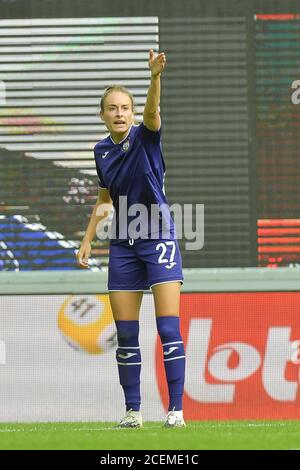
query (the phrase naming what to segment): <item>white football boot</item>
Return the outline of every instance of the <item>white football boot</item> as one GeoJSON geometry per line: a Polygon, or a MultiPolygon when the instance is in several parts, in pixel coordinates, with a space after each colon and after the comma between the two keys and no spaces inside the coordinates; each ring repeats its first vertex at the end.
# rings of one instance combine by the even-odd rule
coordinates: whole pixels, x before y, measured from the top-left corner
{"type": "Polygon", "coordinates": [[[169,411],[166,416],[163,427],[167,428],[180,427],[186,427],[186,425],[183,416],[183,410],[177,411],[173,410],[169,411]]]}
{"type": "Polygon", "coordinates": [[[117,428],[141,428],[143,425],[142,420],[142,416],[140,411],[134,411],[131,409],[126,412],[126,415],[122,418],[117,426],[117,428]]]}

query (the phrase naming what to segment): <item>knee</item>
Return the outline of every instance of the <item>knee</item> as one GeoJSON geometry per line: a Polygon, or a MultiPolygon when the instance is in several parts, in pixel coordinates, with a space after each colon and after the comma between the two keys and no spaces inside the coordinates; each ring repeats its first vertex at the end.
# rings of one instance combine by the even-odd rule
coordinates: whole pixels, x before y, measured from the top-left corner
{"type": "Polygon", "coordinates": [[[119,346],[137,346],[139,333],[139,322],[137,321],[116,321],[115,323],[116,323],[118,342],[119,346]]]}
{"type": "Polygon", "coordinates": [[[157,330],[162,342],[163,343],[170,340],[176,339],[181,336],[180,335],[179,321],[179,317],[175,316],[167,316],[163,317],[157,317],[156,321],[157,323],[157,330]]]}

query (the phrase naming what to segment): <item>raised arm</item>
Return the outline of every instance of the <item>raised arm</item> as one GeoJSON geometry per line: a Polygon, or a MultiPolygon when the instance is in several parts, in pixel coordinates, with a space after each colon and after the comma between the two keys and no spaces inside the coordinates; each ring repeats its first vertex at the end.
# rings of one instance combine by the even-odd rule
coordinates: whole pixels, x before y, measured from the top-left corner
{"type": "Polygon", "coordinates": [[[158,54],[156,58],[154,58],[154,52],[152,48],[149,53],[149,67],[151,71],[151,78],[150,85],[148,90],[146,102],[143,115],[143,121],[145,126],[149,129],[153,131],[158,131],[161,126],[161,122],[159,109],[161,84],[160,77],[166,63],[166,57],[163,52],[158,54]]]}

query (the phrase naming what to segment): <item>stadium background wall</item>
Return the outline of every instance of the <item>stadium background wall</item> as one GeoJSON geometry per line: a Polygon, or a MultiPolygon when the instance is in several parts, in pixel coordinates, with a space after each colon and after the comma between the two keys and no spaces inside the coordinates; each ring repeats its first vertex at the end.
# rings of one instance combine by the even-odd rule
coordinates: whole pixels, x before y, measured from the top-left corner
{"type": "MultiPolygon", "coordinates": [[[[186,348],[187,368],[184,400],[187,420],[228,419],[299,419],[299,362],[295,345],[299,339],[300,317],[299,270],[287,268],[269,269],[260,268],[187,270],[181,298],[182,333],[186,348]]],[[[106,291],[106,277],[104,273],[21,273],[3,273],[0,294],[0,337],[2,348],[0,358],[1,395],[0,413],[2,421],[94,421],[117,420],[122,411],[123,405],[115,363],[115,332],[106,291]]],[[[164,415],[167,397],[160,348],[156,330],[152,295],[145,293],[141,309],[141,326],[143,414],[146,420],[160,420],[164,415]]]]}

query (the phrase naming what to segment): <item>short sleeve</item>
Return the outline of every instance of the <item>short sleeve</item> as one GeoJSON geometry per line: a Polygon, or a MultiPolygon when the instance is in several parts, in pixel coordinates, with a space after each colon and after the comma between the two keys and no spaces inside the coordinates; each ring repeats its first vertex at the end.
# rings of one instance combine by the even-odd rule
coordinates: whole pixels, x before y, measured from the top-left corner
{"type": "Polygon", "coordinates": [[[156,143],[160,143],[162,130],[162,125],[158,131],[153,131],[147,128],[143,122],[139,125],[138,133],[141,137],[143,139],[147,141],[155,144],[156,143]]]}
{"type": "Polygon", "coordinates": [[[104,182],[102,173],[97,162],[96,156],[96,152],[94,148],[94,155],[96,167],[96,169],[98,177],[98,184],[99,188],[103,189],[107,189],[107,188],[104,182]]]}

